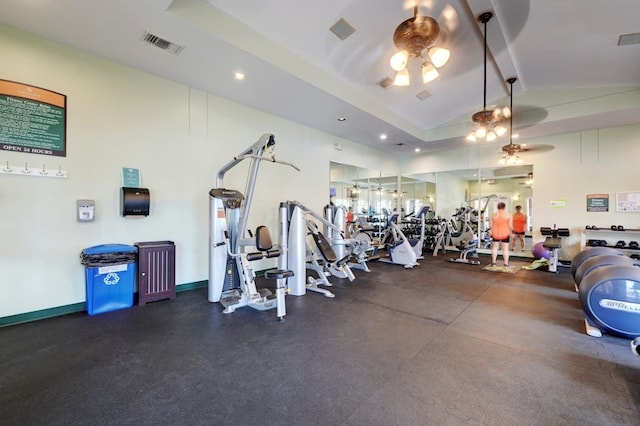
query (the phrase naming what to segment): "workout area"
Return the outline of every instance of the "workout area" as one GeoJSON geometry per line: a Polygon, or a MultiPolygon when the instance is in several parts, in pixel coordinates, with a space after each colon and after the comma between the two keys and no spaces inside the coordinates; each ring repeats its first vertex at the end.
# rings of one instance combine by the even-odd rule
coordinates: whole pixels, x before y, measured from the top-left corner
{"type": "Polygon", "coordinates": [[[277,6],[210,0],[125,1],[48,4],[8,0],[0,3],[0,47],[6,56],[0,76],[0,196],[3,243],[0,256],[0,425],[639,425],[640,413],[640,185],[635,178],[640,154],[640,76],[626,56],[640,58],[637,38],[640,3],[627,1],[615,8],[598,5],[590,12],[577,0],[558,5],[527,1],[432,2],[346,1],[344,5],[284,1],[277,6]],[[600,28],[590,44],[613,62],[585,67],[586,53],[569,28],[600,28]],[[552,69],[540,69],[538,43],[557,48],[552,69]],[[539,16],[565,16],[563,24],[541,21],[539,16]],[[102,19],[89,35],[85,24],[99,15],[102,19]]]}

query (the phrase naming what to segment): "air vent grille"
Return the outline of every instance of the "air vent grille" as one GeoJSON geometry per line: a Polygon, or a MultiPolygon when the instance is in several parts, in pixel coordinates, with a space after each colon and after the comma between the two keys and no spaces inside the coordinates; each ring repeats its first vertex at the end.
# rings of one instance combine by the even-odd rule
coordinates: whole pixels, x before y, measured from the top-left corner
{"type": "Polygon", "coordinates": [[[142,40],[153,45],[176,55],[182,51],[184,47],[177,44],[164,39],[156,35],[154,35],[145,31],[142,38],[142,40]]]}
{"type": "Polygon", "coordinates": [[[640,44],[640,33],[631,33],[627,34],[623,34],[619,36],[618,45],[619,46],[625,45],[640,44]]]}
{"type": "Polygon", "coordinates": [[[355,28],[349,23],[345,19],[341,18],[341,19],[337,21],[334,25],[330,27],[330,31],[336,35],[339,38],[344,41],[355,32],[355,28]]]}
{"type": "Polygon", "coordinates": [[[419,100],[423,101],[431,96],[431,93],[426,90],[424,90],[415,95],[419,100]]]}
{"type": "Polygon", "coordinates": [[[378,85],[384,89],[386,89],[392,85],[394,80],[389,77],[385,77],[385,78],[381,80],[376,84],[378,85]]]}

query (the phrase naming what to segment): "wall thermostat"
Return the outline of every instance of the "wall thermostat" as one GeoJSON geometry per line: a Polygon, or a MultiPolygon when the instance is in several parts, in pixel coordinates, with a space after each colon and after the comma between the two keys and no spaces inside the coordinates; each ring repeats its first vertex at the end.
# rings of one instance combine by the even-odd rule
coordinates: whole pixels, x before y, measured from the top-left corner
{"type": "Polygon", "coordinates": [[[92,200],[77,200],[77,222],[90,222],[95,220],[95,202],[92,200]]]}

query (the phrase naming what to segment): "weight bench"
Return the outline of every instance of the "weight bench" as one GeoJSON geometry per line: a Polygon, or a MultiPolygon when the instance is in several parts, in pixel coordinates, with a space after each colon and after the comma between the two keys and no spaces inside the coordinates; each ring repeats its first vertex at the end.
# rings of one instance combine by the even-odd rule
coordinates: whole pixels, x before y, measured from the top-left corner
{"type": "Polygon", "coordinates": [[[568,228],[556,228],[555,223],[553,228],[545,227],[541,227],[540,231],[542,235],[547,236],[542,246],[550,251],[550,256],[548,264],[548,271],[551,272],[557,273],[558,259],[558,254],[561,247],[561,237],[565,237],[570,236],[570,232],[568,228]]]}
{"type": "Polygon", "coordinates": [[[460,252],[459,258],[449,258],[447,262],[462,263],[474,265],[478,265],[481,263],[476,259],[478,259],[478,241],[474,240],[469,242],[463,240],[456,247],[460,252]],[[468,259],[469,255],[477,260],[472,260],[468,259]]]}
{"type": "Polygon", "coordinates": [[[349,254],[341,259],[338,259],[336,254],[327,238],[321,233],[313,222],[308,220],[307,227],[312,237],[317,250],[323,261],[323,265],[321,265],[316,258],[314,250],[307,245],[307,253],[309,260],[305,268],[313,270],[317,273],[318,278],[308,277],[307,290],[321,293],[328,297],[335,297],[335,295],[328,290],[320,288],[317,285],[323,285],[328,287],[332,286],[327,277],[331,275],[342,276],[352,281],[356,278],[347,263],[350,259],[351,255],[349,254]]]}

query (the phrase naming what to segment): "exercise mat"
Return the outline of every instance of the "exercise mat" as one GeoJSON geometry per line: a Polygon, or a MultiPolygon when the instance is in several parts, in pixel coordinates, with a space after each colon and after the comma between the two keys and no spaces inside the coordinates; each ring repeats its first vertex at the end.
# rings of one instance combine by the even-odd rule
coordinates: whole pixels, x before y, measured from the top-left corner
{"type": "Polygon", "coordinates": [[[501,265],[491,266],[493,265],[488,265],[482,268],[482,269],[493,272],[512,273],[516,273],[519,269],[520,271],[520,267],[518,266],[511,265],[507,267],[501,265]]]}

